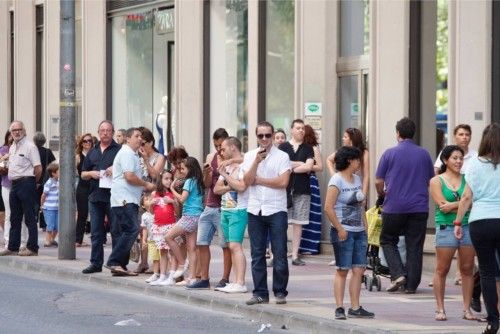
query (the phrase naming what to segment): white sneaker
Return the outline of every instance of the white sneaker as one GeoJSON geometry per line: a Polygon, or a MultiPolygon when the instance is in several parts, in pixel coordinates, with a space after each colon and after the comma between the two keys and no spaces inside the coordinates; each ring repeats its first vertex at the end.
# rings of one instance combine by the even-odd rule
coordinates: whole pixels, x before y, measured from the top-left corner
{"type": "Polygon", "coordinates": [[[149,277],[149,278],[145,280],[146,283],[150,283],[155,281],[159,279],[160,275],[159,275],[155,273],[153,274],[149,277]]]}
{"type": "Polygon", "coordinates": [[[224,287],[219,289],[218,291],[221,291],[227,293],[245,293],[248,291],[246,286],[245,285],[241,285],[237,283],[229,283],[224,287]]]}
{"type": "Polygon", "coordinates": [[[186,271],[184,268],[176,270],[172,275],[172,278],[175,279],[176,279],[184,275],[186,271]]]}
{"type": "Polygon", "coordinates": [[[175,284],[175,281],[169,277],[170,278],[167,278],[158,283],[157,285],[162,286],[170,286],[175,284]]]}
{"type": "Polygon", "coordinates": [[[167,277],[163,276],[162,278],[161,275],[158,279],[150,283],[148,283],[152,286],[157,286],[162,285],[162,282],[167,280],[167,277]]]}

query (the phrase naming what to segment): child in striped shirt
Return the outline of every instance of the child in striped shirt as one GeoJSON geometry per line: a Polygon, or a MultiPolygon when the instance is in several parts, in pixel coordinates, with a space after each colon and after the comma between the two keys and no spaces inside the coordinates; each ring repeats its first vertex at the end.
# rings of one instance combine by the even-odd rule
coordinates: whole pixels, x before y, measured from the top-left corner
{"type": "Polygon", "coordinates": [[[55,239],[58,232],[58,222],[59,200],[59,166],[57,162],[53,162],[48,165],[46,170],[48,174],[49,178],[44,185],[43,189],[43,193],[41,197],[41,206],[47,227],[46,228],[46,237],[44,245],[46,247],[57,247],[58,245],[55,239]]]}

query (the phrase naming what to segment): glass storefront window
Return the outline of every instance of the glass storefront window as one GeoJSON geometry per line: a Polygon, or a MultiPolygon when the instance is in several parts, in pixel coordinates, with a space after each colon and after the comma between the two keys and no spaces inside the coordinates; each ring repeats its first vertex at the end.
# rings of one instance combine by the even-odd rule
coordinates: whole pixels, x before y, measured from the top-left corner
{"type": "Polygon", "coordinates": [[[151,129],[152,121],[153,67],[153,17],[152,12],[145,12],[116,17],[112,18],[112,51],[113,55],[112,62],[112,117],[116,128],[126,128],[132,126],[145,126],[151,129]]]}
{"type": "Polygon", "coordinates": [[[266,120],[270,121],[276,128],[282,128],[287,131],[290,127],[291,122],[294,118],[294,93],[295,73],[294,69],[295,63],[295,2],[292,0],[268,0],[266,3],[266,111],[266,120]]]}
{"type": "Polygon", "coordinates": [[[369,53],[369,4],[368,0],[342,0],[340,3],[340,55],[342,57],[359,56],[369,53]]]}
{"type": "Polygon", "coordinates": [[[156,118],[158,113],[165,113],[169,122],[163,126],[169,128],[173,122],[172,110],[175,103],[169,95],[173,95],[173,71],[174,25],[173,7],[163,10],[152,10],[129,13],[111,18],[112,40],[112,119],[116,128],[128,128],[134,126],[144,126],[152,130],[157,140],[156,146],[159,147],[160,134],[156,126],[156,118]]]}
{"type": "Polygon", "coordinates": [[[247,116],[247,89],[248,67],[248,4],[246,0],[211,0],[210,15],[210,124],[211,133],[216,129],[222,127],[226,129],[230,135],[237,136],[242,142],[244,152],[247,148],[248,129],[247,116]]]}

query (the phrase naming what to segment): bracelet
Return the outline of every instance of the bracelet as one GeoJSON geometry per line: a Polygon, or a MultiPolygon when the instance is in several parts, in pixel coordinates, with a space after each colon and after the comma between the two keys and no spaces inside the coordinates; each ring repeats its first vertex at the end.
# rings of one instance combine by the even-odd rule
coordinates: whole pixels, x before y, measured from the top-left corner
{"type": "Polygon", "coordinates": [[[461,221],[454,221],[453,224],[455,226],[460,226],[461,228],[462,224],[461,221]]]}

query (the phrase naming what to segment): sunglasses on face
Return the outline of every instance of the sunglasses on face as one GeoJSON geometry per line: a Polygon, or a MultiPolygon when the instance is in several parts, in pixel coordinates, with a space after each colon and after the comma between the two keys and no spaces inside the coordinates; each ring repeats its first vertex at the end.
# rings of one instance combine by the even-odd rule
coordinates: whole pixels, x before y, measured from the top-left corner
{"type": "Polygon", "coordinates": [[[268,139],[272,137],[272,134],[271,133],[267,133],[265,134],[257,134],[258,139],[263,139],[264,137],[268,139]]]}
{"type": "Polygon", "coordinates": [[[86,139],[88,140],[82,140],[82,143],[92,143],[92,140],[90,139],[86,139]]]}

